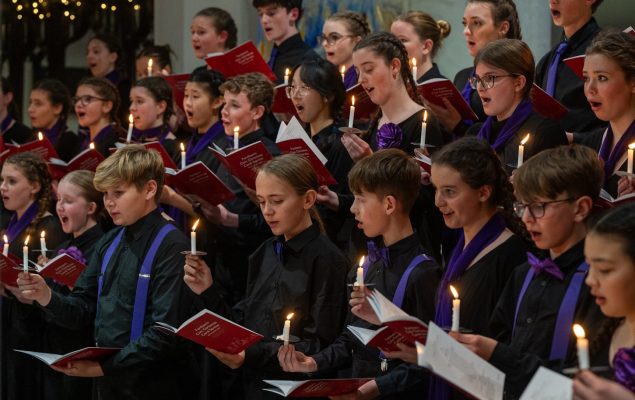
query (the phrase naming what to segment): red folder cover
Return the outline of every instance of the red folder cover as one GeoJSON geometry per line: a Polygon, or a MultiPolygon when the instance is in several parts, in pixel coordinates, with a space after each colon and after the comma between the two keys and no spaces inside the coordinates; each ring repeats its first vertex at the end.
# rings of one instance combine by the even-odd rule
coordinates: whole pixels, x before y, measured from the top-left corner
{"type": "Polygon", "coordinates": [[[586,56],[584,55],[577,56],[566,58],[562,61],[581,79],[583,79],[583,69],[586,56]]]}
{"type": "Polygon", "coordinates": [[[288,85],[282,84],[275,87],[274,97],[272,106],[271,111],[274,113],[285,114],[289,114],[298,117],[297,111],[291,99],[288,98],[286,94],[286,88],[288,85]]]}
{"type": "Polygon", "coordinates": [[[22,262],[18,260],[16,261],[11,255],[5,256],[0,252],[0,282],[8,286],[16,287],[18,275],[22,270],[19,265],[22,262]]]}
{"type": "Polygon", "coordinates": [[[212,172],[200,161],[192,164],[177,172],[173,169],[166,168],[165,183],[185,195],[195,195],[212,204],[217,205],[233,198],[234,196],[233,192],[212,172]]]}
{"type": "Polygon", "coordinates": [[[231,174],[245,184],[249,188],[255,189],[255,181],[258,169],[265,163],[273,158],[262,142],[258,141],[233,151],[229,154],[225,154],[225,152],[217,146],[209,148],[214,156],[228,169],[231,174]]]}
{"type": "Polygon", "coordinates": [[[72,288],[79,277],[86,267],[86,265],[67,254],[63,253],[50,260],[39,272],[42,276],[52,279],[72,288]]]}
{"type": "Polygon", "coordinates": [[[191,74],[173,74],[171,75],[163,76],[163,77],[171,87],[174,99],[174,101],[179,108],[183,109],[184,92],[186,84],[191,74]]]}
{"type": "Polygon", "coordinates": [[[344,395],[355,391],[360,387],[374,378],[354,378],[350,379],[320,379],[301,381],[263,380],[272,387],[263,389],[277,394],[284,397],[326,397],[344,395]]]}
{"type": "Polygon", "coordinates": [[[48,365],[64,367],[70,362],[78,360],[92,360],[94,361],[103,359],[117,352],[122,348],[92,347],[87,347],[69,353],[64,355],[37,352],[21,350],[15,350],[15,351],[32,356],[42,361],[48,365]]]}
{"type": "Polygon", "coordinates": [[[431,173],[431,160],[429,157],[422,154],[417,154],[414,158],[415,160],[426,172],[431,173]]]}
{"type": "Polygon", "coordinates": [[[444,107],[443,98],[447,98],[456,110],[461,114],[462,118],[469,120],[477,120],[478,118],[469,105],[461,95],[461,94],[450,80],[441,78],[437,78],[428,80],[418,85],[418,90],[420,94],[427,102],[444,107]]]}
{"type": "Polygon", "coordinates": [[[359,83],[347,89],[346,96],[346,101],[344,106],[343,115],[347,122],[350,114],[351,100],[353,95],[355,98],[355,107],[354,120],[369,119],[378,108],[370,99],[367,93],[359,83]]]}
{"type": "Polygon", "coordinates": [[[99,164],[104,160],[104,156],[94,149],[89,148],[81,152],[67,163],[62,160],[55,158],[51,158],[48,163],[49,169],[54,178],[58,180],[69,172],[77,170],[89,170],[94,172],[99,164]]]}
{"type": "Polygon", "coordinates": [[[226,78],[230,78],[239,75],[252,72],[258,72],[262,73],[275,83],[276,77],[267,64],[252,42],[248,41],[224,53],[210,55],[204,59],[209,67],[222,73],[226,78]]]}
{"type": "Polygon", "coordinates": [[[635,193],[631,193],[621,196],[617,198],[613,198],[609,193],[602,189],[598,198],[595,203],[594,207],[600,210],[605,210],[619,206],[623,204],[628,203],[635,201],[635,193]]]}
{"type": "Polygon", "coordinates": [[[318,176],[319,184],[322,185],[330,185],[337,184],[337,182],[322,162],[318,158],[302,139],[290,139],[282,141],[276,143],[281,152],[286,154],[291,153],[300,155],[306,158],[310,163],[318,176]]]}
{"type": "MultiPolygon", "coordinates": [[[[146,149],[151,150],[158,152],[162,159],[165,166],[163,167],[176,170],[177,166],[161,143],[157,141],[153,142],[139,143],[133,143],[143,145],[146,149]]],[[[127,145],[127,143],[117,142],[115,148],[110,148],[111,155],[118,149],[123,147],[127,145]]]]}
{"type": "Polygon", "coordinates": [[[545,92],[544,90],[534,83],[530,95],[534,111],[542,115],[547,118],[554,119],[559,119],[564,117],[568,113],[568,109],[554,98],[545,92]]]}
{"type": "Polygon", "coordinates": [[[163,323],[157,323],[156,327],[162,330],[184,337],[205,347],[226,353],[233,354],[237,354],[249,347],[263,338],[263,336],[208,310],[203,310],[198,313],[183,323],[179,328],[175,328],[163,323]]]}
{"type": "Polygon", "coordinates": [[[21,145],[5,143],[5,150],[0,156],[0,163],[4,162],[5,159],[12,154],[24,152],[32,152],[40,155],[44,160],[48,160],[51,158],[60,158],[49,140],[45,136],[40,140],[35,140],[21,145]]]}
{"type": "Polygon", "coordinates": [[[402,343],[411,347],[415,346],[415,341],[425,343],[427,335],[427,327],[423,326],[412,321],[393,321],[376,330],[372,330],[353,326],[348,326],[348,328],[363,344],[381,349],[387,351],[399,351],[397,344],[402,343]]]}

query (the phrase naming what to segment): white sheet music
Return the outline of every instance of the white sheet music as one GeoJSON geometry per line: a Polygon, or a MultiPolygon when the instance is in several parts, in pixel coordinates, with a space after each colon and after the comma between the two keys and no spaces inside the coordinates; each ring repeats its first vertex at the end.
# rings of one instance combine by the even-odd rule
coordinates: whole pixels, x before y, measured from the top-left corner
{"type": "Polygon", "coordinates": [[[304,141],[311,150],[318,158],[322,163],[326,165],[327,159],[312,141],[308,133],[304,129],[300,123],[294,115],[291,119],[287,125],[284,129],[280,128],[276,139],[276,143],[291,139],[300,139],[304,141]]]}
{"type": "Polygon", "coordinates": [[[487,400],[497,400],[502,399],[505,374],[472,352],[452,338],[431,321],[427,339],[421,362],[426,364],[433,373],[443,378],[478,399],[487,400]]]}
{"type": "Polygon", "coordinates": [[[544,367],[540,367],[531,380],[521,397],[520,400],[558,400],[571,399],[573,394],[572,387],[572,380],[569,378],[555,372],[544,367]]]}

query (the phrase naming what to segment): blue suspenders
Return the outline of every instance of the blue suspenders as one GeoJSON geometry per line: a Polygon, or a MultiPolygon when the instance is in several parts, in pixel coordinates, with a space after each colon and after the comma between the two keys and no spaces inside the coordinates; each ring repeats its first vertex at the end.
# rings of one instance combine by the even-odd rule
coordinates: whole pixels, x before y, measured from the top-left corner
{"type": "MultiPolygon", "coordinates": [[[[130,342],[137,339],[142,335],[145,316],[149,286],[153,264],[158,250],[165,237],[172,231],[176,229],[173,225],[169,224],[163,226],[154,239],[143,261],[139,274],[137,282],[135,298],[133,309],[133,317],[131,327],[130,342]]],[[[126,228],[121,228],[119,232],[108,248],[102,261],[101,272],[98,281],[98,301],[102,291],[103,281],[106,270],[114,252],[119,245],[126,228]]]]}

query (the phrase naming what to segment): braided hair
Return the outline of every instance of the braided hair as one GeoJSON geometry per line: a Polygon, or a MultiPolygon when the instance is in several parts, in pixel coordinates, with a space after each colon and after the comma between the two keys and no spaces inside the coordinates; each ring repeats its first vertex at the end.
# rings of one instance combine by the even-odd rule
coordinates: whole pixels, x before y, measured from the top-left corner
{"type": "Polygon", "coordinates": [[[45,161],[40,155],[32,152],[14,153],[6,159],[5,164],[10,164],[20,171],[30,183],[38,183],[40,186],[40,190],[35,196],[35,201],[37,201],[39,206],[39,211],[26,230],[27,235],[35,236],[36,226],[49,210],[52,204],[53,199],[52,184],[52,179],[45,161]]]}
{"type": "Polygon", "coordinates": [[[327,21],[338,21],[344,23],[349,32],[354,36],[358,36],[362,38],[366,37],[370,32],[371,30],[365,15],[358,13],[350,11],[342,11],[334,14],[327,18],[327,21]]]}
{"type": "Polygon", "coordinates": [[[513,211],[513,204],[515,200],[513,188],[508,175],[499,157],[487,142],[475,137],[465,137],[443,147],[432,156],[433,165],[446,165],[459,172],[463,181],[473,189],[477,189],[485,185],[491,186],[492,192],[489,201],[490,205],[498,208],[505,219],[507,227],[514,233],[529,242],[529,236],[522,222],[513,211]]]}

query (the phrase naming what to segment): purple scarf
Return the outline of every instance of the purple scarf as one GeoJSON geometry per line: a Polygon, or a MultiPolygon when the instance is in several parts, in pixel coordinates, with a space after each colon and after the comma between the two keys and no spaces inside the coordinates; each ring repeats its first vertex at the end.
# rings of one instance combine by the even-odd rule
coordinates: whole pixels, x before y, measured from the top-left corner
{"type": "MultiPolygon", "coordinates": [[[[461,91],[461,95],[468,105],[471,107],[471,101],[474,90],[476,90],[471,87],[468,77],[468,80],[461,91]]],[[[474,121],[470,120],[464,120],[463,123],[469,126],[473,125],[474,121]]],[[[476,70],[472,69],[470,74],[470,78],[474,76],[475,75],[475,71],[476,70]]]]}
{"type": "Polygon", "coordinates": [[[600,158],[604,161],[605,182],[607,182],[612,175],[617,163],[627,150],[628,144],[635,140],[635,121],[633,121],[629,127],[617,143],[613,149],[614,136],[611,125],[608,126],[604,139],[603,139],[599,153],[600,158]]]}
{"type": "Polygon", "coordinates": [[[493,143],[492,144],[490,139],[492,126],[494,119],[492,116],[488,117],[478,133],[477,137],[486,140],[496,152],[501,152],[507,143],[517,132],[520,127],[529,117],[534,111],[530,100],[523,100],[516,108],[493,143]]]}
{"type": "Polygon", "coordinates": [[[140,142],[145,141],[148,139],[153,139],[152,142],[156,138],[162,144],[167,136],[170,132],[170,128],[167,124],[163,124],[159,126],[145,130],[139,130],[133,127],[133,139],[140,142]]]}
{"type": "Polygon", "coordinates": [[[87,261],[83,254],[83,253],[80,249],[75,246],[71,246],[65,249],[59,249],[56,255],[67,254],[70,256],[83,264],[87,264],[87,261]]]}
{"type": "Polygon", "coordinates": [[[219,121],[214,124],[202,135],[199,135],[196,131],[192,136],[187,146],[186,151],[186,161],[188,165],[193,163],[195,160],[197,155],[206,147],[218,136],[222,133],[224,133],[224,129],[221,121],[219,121]],[[195,143],[195,138],[198,138],[198,141],[195,143]]]}
{"type": "MultiPolygon", "coordinates": [[[[441,327],[450,326],[452,317],[451,304],[451,300],[449,290],[449,285],[464,273],[467,268],[478,254],[500,236],[506,227],[505,221],[503,217],[500,213],[495,213],[490,219],[464,249],[465,239],[464,234],[462,231],[453,251],[441,281],[437,294],[437,303],[434,322],[441,327]]],[[[431,398],[441,400],[450,398],[449,386],[439,378],[432,377],[430,387],[431,398]]]]}
{"type": "Polygon", "coordinates": [[[60,119],[50,128],[44,131],[44,135],[55,147],[62,133],[66,131],[67,127],[64,120],[60,119]]]}
{"type": "Polygon", "coordinates": [[[631,392],[635,392],[635,348],[620,348],[615,355],[613,360],[615,380],[623,386],[630,390],[631,392]]]}
{"type": "Polygon", "coordinates": [[[386,123],[378,129],[376,136],[377,140],[377,149],[395,148],[399,148],[402,142],[403,138],[403,133],[400,127],[393,123],[386,123]]]}
{"type": "Polygon", "coordinates": [[[14,121],[14,119],[8,114],[0,123],[0,134],[4,134],[8,129],[14,121]]]}
{"type": "Polygon", "coordinates": [[[17,218],[17,214],[13,213],[5,232],[7,236],[9,243],[13,242],[29,225],[37,215],[39,211],[39,203],[36,201],[31,204],[27,209],[20,219],[17,218]]]}
{"type": "Polygon", "coordinates": [[[344,77],[344,83],[345,89],[348,89],[357,84],[359,78],[356,69],[352,66],[346,70],[344,77]]]}

